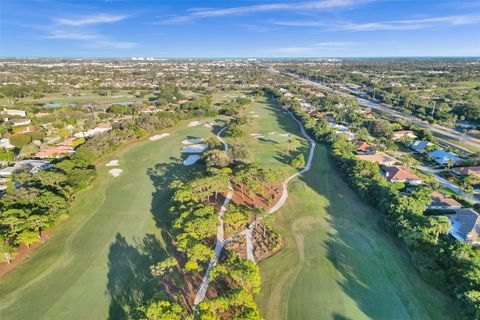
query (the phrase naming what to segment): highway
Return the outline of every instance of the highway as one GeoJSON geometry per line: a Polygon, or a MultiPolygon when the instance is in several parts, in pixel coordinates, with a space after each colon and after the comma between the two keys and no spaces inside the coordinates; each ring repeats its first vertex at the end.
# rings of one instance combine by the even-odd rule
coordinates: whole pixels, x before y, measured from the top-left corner
{"type": "MultiPolygon", "coordinates": [[[[479,151],[480,151],[480,139],[465,134],[453,129],[438,125],[433,125],[423,121],[411,115],[406,114],[393,109],[393,107],[356,96],[356,95],[343,92],[324,85],[301,77],[292,73],[284,73],[288,75],[296,78],[307,84],[313,85],[327,92],[333,93],[356,100],[361,106],[377,110],[394,118],[410,122],[422,128],[430,130],[435,135],[437,139],[445,144],[453,146],[470,154],[472,152],[461,145],[462,144],[467,145],[479,151]],[[446,140],[441,137],[445,137],[451,140],[446,140]],[[458,140],[458,144],[454,142],[458,140]]],[[[345,90],[349,90],[348,88],[344,88],[345,90]]]]}

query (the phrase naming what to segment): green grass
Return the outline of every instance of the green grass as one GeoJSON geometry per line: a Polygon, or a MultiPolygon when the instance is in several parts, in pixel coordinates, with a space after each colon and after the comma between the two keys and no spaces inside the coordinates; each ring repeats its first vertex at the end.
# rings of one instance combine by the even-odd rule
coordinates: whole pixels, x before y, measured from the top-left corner
{"type": "Polygon", "coordinates": [[[215,91],[212,95],[212,103],[215,104],[215,103],[228,102],[234,100],[235,98],[244,97],[246,96],[246,92],[242,91],[232,90],[225,90],[227,91],[217,90],[219,91],[215,91]]]}
{"type": "MultiPolygon", "coordinates": [[[[56,103],[75,104],[90,103],[88,102],[97,103],[106,103],[105,97],[97,94],[91,91],[82,91],[79,96],[71,96],[64,95],[60,93],[48,93],[43,97],[38,99],[34,99],[28,98],[18,100],[17,104],[34,104],[56,103]]],[[[129,101],[144,101],[140,98],[136,98],[125,90],[122,90],[118,92],[113,94],[109,97],[108,103],[114,102],[129,101]]],[[[0,98],[0,105],[11,106],[7,98],[0,98]]]]}
{"type": "Polygon", "coordinates": [[[122,319],[123,307],[153,294],[148,267],[166,255],[165,248],[170,245],[170,239],[161,227],[168,200],[168,192],[166,187],[171,180],[182,177],[187,171],[180,160],[180,141],[188,136],[209,137],[211,129],[203,127],[187,127],[183,124],[175,129],[167,130],[171,135],[157,141],[144,141],[128,146],[104,159],[98,164],[99,176],[94,186],[78,195],[69,219],[55,228],[52,237],[43,245],[33,252],[32,256],[16,269],[0,279],[0,319],[103,319],[107,318],[122,319]],[[120,177],[112,178],[104,164],[113,159],[120,159],[120,166],[124,171],[120,177]]]}
{"type": "MultiPolygon", "coordinates": [[[[267,319],[446,319],[454,318],[452,301],[423,281],[410,262],[408,254],[387,234],[379,226],[379,213],[361,202],[336,173],[325,146],[318,144],[311,171],[305,176],[293,180],[289,187],[290,196],[284,208],[274,214],[274,227],[285,239],[285,248],[279,253],[260,263],[262,290],[256,300],[263,316],[267,319]]],[[[280,132],[290,130],[298,135],[298,127],[283,111],[261,103],[253,106],[256,112],[264,116],[251,122],[259,130],[280,132]]],[[[249,145],[256,154],[255,161],[262,165],[286,166],[277,158],[282,146],[276,145],[270,149],[258,143],[253,143],[249,145]]]]}
{"type": "Polygon", "coordinates": [[[309,146],[306,140],[301,135],[298,126],[283,110],[279,111],[277,106],[275,106],[264,97],[261,97],[249,105],[246,111],[249,116],[258,115],[259,117],[252,117],[249,122],[245,127],[246,135],[238,139],[239,142],[247,146],[251,150],[254,157],[252,161],[268,168],[276,168],[281,167],[287,169],[292,175],[296,170],[288,165],[291,159],[290,155],[286,152],[287,148],[288,140],[293,139],[299,140],[300,145],[297,152],[302,152],[307,156],[309,146]],[[261,134],[265,136],[264,138],[254,138],[249,134],[261,134]],[[278,134],[291,133],[289,138],[277,135],[278,134]],[[269,134],[275,131],[277,134],[269,134]]]}

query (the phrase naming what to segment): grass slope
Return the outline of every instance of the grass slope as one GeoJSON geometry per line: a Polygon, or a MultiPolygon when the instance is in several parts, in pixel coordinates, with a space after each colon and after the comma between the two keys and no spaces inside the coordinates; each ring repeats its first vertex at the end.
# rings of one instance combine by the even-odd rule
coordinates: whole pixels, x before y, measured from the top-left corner
{"type": "MultiPolygon", "coordinates": [[[[422,280],[409,261],[407,253],[397,245],[395,241],[378,226],[379,213],[362,203],[337,174],[324,146],[318,145],[311,171],[304,177],[297,178],[289,186],[290,195],[285,207],[274,215],[274,227],[285,238],[286,246],[284,250],[261,263],[262,290],[257,299],[262,315],[269,319],[443,319],[454,318],[450,300],[422,280]]],[[[250,109],[261,115],[250,125],[258,130],[282,132],[289,131],[298,135],[298,127],[282,110],[260,102],[250,109]]],[[[250,143],[257,164],[272,166],[285,166],[281,144],[267,149],[263,143],[250,143]]]]}
{"type": "Polygon", "coordinates": [[[209,137],[211,129],[203,127],[187,127],[183,125],[177,129],[167,130],[173,134],[158,141],[145,141],[128,146],[106,158],[98,165],[99,176],[94,186],[79,195],[69,219],[55,228],[51,239],[34,252],[31,257],[16,269],[0,279],[0,319],[104,319],[108,317],[121,320],[124,316],[123,307],[144,296],[153,295],[148,267],[166,255],[165,249],[169,243],[167,235],[160,227],[168,198],[167,184],[173,179],[180,177],[187,172],[180,159],[181,140],[189,136],[209,137]],[[120,159],[120,168],[125,171],[117,179],[111,176],[104,164],[113,159],[120,159]]]}

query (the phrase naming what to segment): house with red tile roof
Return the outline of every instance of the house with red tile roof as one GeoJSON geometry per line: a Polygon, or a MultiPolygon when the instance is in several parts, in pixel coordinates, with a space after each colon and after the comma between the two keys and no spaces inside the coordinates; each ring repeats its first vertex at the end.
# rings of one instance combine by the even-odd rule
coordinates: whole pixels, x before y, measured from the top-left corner
{"type": "Polygon", "coordinates": [[[479,177],[480,177],[480,166],[472,166],[470,167],[461,167],[451,168],[451,172],[458,176],[473,175],[479,177]]]}
{"type": "Polygon", "coordinates": [[[388,182],[394,183],[398,182],[405,183],[413,185],[418,185],[423,183],[422,179],[410,171],[406,168],[397,166],[389,166],[382,169],[383,174],[388,182]]]}
{"type": "Polygon", "coordinates": [[[357,154],[373,154],[375,151],[373,146],[362,140],[358,140],[354,142],[354,145],[356,149],[357,154]]]}
{"type": "Polygon", "coordinates": [[[54,146],[56,147],[52,147],[44,149],[36,153],[35,156],[37,158],[58,158],[65,155],[69,154],[74,153],[74,151],[71,147],[67,146],[54,146]]]}

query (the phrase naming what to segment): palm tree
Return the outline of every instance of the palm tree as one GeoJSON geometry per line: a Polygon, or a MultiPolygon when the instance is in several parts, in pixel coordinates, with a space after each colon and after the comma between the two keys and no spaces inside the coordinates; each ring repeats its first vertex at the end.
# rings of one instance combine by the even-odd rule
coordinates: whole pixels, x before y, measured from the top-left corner
{"type": "Polygon", "coordinates": [[[450,220],[446,217],[437,217],[431,220],[431,230],[435,232],[435,244],[437,244],[439,235],[442,234],[446,234],[449,232],[451,224],[450,225],[450,220]]]}
{"type": "Polygon", "coordinates": [[[448,159],[447,163],[447,167],[449,171],[450,169],[455,163],[453,159],[448,159]]]}

